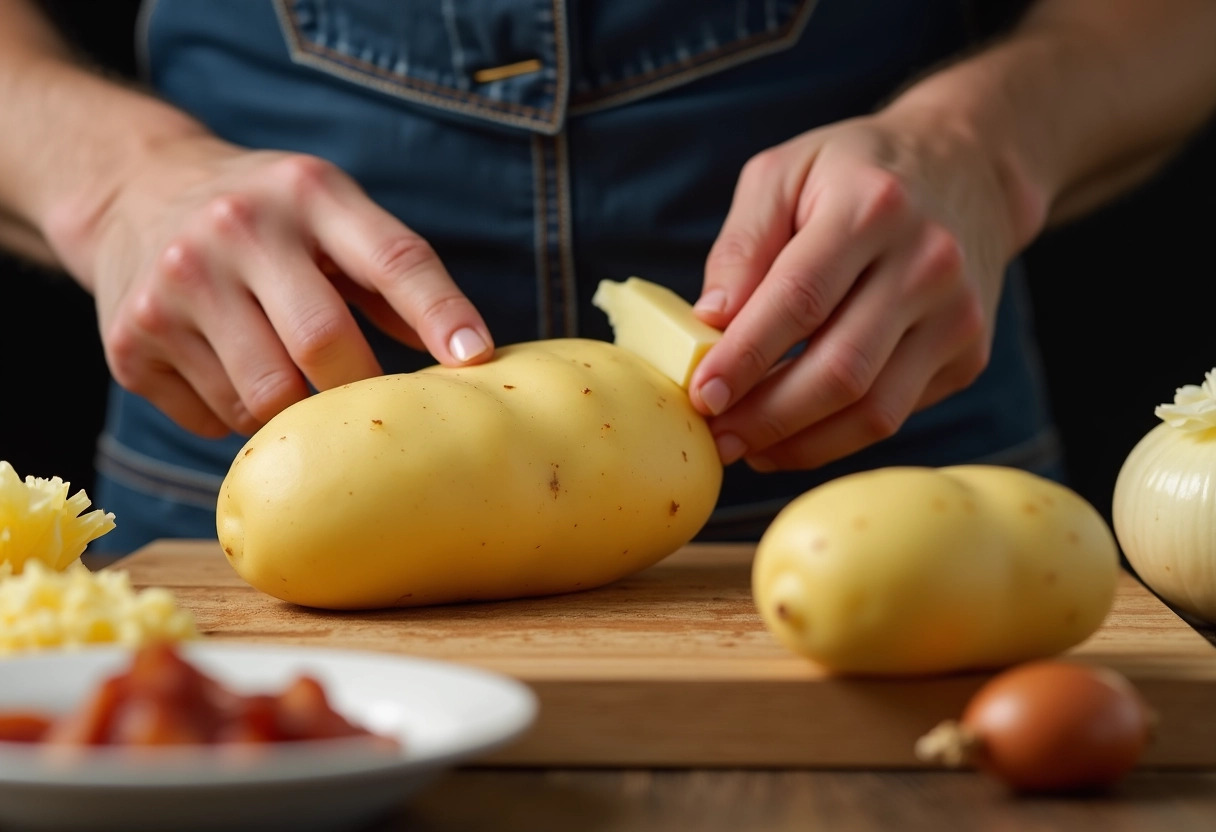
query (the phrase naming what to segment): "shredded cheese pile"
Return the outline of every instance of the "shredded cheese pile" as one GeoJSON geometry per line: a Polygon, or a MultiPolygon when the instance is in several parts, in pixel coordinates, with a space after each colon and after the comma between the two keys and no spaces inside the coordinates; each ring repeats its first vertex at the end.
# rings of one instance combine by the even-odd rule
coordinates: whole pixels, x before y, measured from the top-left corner
{"type": "Polygon", "coordinates": [[[1205,373],[1205,381],[1200,385],[1186,385],[1176,389],[1175,402],[1160,405],[1154,410],[1154,414],[1172,427],[1185,430],[1200,431],[1216,427],[1216,368],[1205,373]]]}
{"type": "Polygon", "coordinates": [[[89,542],[115,528],[114,514],[98,510],[82,513],[91,503],[83,489],[68,497],[69,486],[60,478],[26,477],[23,483],[9,463],[0,459],[0,656],[41,648],[75,648],[102,642],[137,647],[155,640],[183,640],[199,637],[192,614],[179,608],[172,593],[160,587],[135,591],[126,572],[114,570],[92,572],[79,560],[89,542]]]}
{"type": "Polygon", "coordinates": [[[61,571],[52,570],[38,560],[30,560],[21,575],[5,577],[0,573],[0,656],[23,651],[55,647],[68,649],[109,642],[134,648],[153,641],[180,641],[198,637],[193,615],[178,607],[171,591],[157,587],[135,591],[126,572],[108,570],[93,572],[77,561],[61,571]]]}
{"type": "Polygon", "coordinates": [[[14,574],[20,574],[28,561],[37,559],[56,570],[62,569],[80,557],[88,543],[115,528],[114,514],[100,510],[81,514],[91,503],[83,489],[68,497],[69,485],[57,476],[49,479],[27,476],[23,483],[9,462],[0,460],[0,565],[8,562],[14,574]]]}

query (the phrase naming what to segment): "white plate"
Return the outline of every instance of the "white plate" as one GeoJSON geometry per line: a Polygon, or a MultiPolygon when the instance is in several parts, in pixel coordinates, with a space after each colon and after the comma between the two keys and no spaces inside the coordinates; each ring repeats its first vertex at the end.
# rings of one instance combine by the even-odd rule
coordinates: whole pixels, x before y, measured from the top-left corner
{"type": "MultiPolygon", "coordinates": [[[[76,830],[80,832],[162,830],[292,829],[297,831],[356,828],[386,814],[441,772],[511,742],[534,722],[538,703],[528,686],[507,677],[457,664],[378,653],[261,645],[191,643],[182,646],[182,655],[205,673],[240,693],[275,693],[304,672],[320,680],[333,707],[351,720],[401,741],[401,752],[374,751],[346,739],[261,747],[256,759],[235,760],[213,749],[169,749],[133,754],[118,748],[90,750],[68,762],[50,760],[39,746],[0,742],[0,829],[76,830]]],[[[103,647],[73,652],[53,652],[0,659],[0,711],[25,710],[60,713],[73,709],[104,678],[127,668],[131,653],[116,647],[103,647]]]]}

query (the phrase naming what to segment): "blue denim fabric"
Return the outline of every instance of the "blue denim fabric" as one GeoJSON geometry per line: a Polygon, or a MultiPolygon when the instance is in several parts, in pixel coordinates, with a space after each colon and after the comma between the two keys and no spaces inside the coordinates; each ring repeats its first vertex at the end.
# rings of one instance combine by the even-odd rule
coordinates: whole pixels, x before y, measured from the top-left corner
{"type": "MultiPolygon", "coordinates": [[[[607,320],[589,302],[597,282],[637,274],[669,285],[691,300],[699,293],[706,254],[724,218],[739,170],[750,155],[814,127],[871,110],[905,82],[968,44],[967,4],[949,0],[910,3],[873,0],[617,0],[592,3],[555,0],[208,0],[160,0],[144,8],[147,79],[161,94],[237,144],[311,152],[343,167],[381,204],[430,241],[456,279],[486,316],[498,344],[568,335],[611,338],[607,320]],[[540,70],[480,84],[478,70],[536,59],[540,70]]],[[[1002,303],[990,365],[975,385],[909,420],[897,436],[818,471],[756,475],[741,464],[729,468],[719,509],[702,538],[755,538],[787,499],[829,478],[875,465],[998,462],[1060,477],[1060,453],[1043,391],[1022,275],[1013,267],[1002,303]]],[[[244,437],[208,442],[181,431],[146,402],[116,388],[98,456],[97,504],[117,514],[117,528],[94,545],[126,552],[158,537],[214,537],[215,490],[244,437]]],[[[407,371],[433,362],[366,327],[387,372],[407,371]]]]}

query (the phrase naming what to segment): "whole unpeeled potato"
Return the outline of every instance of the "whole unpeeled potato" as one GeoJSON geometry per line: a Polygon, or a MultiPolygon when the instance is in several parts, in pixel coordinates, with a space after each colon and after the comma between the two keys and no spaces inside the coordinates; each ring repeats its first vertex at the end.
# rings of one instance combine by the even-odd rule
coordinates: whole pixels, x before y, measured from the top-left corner
{"type": "Polygon", "coordinates": [[[1115,536],[1094,506],[1066,486],[1019,469],[990,465],[964,465],[943,468],[889,467],[843,476],[810,490],[785,507],[761,537],[751,576],[755,600],[764,622],[782,643],[832,672],[848,674],[907,675],[996,668],[1060,653],[1086,639],[1101,625],[1112,605],[1120,568],[1115,536]]]}
{"type": "Polygon", "coordinates": [[[382,376],[323,391],[284,410],[257,432],[237,455],[221,487],[217,511],[217,536],[232,566],[250,585],[284,601],[320,608],[371,608],[546,595],[599,586],[651,565],[689,541],[707,521],[721,488],[722,469],[712,436],[682,388],[633,353],[611,343],[580,339],[558,339],[505,346],[486,364],[457,369],[436,366],[413,373],[382,376]]]}

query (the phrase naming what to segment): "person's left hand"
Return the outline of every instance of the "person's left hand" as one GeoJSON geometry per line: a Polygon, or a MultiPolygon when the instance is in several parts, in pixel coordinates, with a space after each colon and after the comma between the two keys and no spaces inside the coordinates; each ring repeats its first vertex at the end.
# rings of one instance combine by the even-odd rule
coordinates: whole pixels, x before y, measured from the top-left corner
{"type": "Polygon", "coordinates": [[[724,464],[743,458],[756,470],[815,468],[894,434],[909,415],[970,384],[987,364],[996,309],[1007,264],[1044,221],[1033,211],[1020,211],[994,151],[936,119],[881,112],[813,130],[754,157],[742,170],[728,216],[707,260],[703,292],[695,307],[703,320],[726,331],[696,370],[689,389],[694,406],[709,417],[724,464]],[[805,349],[786,361],[790,349],[805,342],[805,349]]]}

